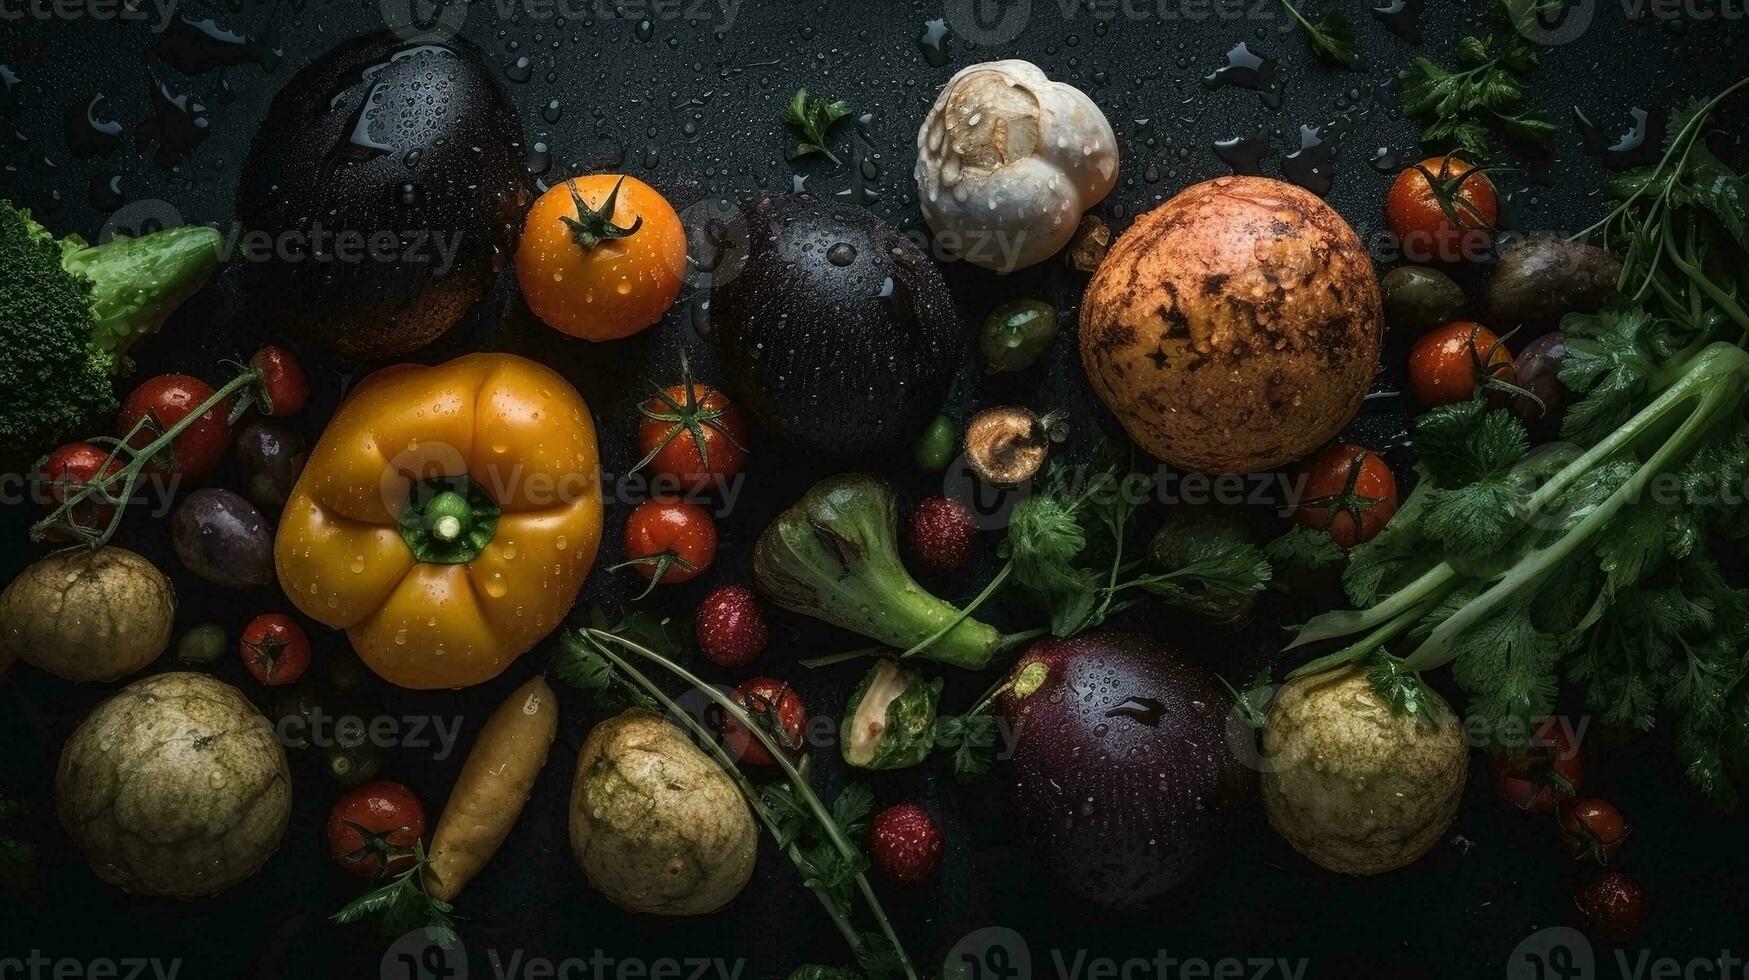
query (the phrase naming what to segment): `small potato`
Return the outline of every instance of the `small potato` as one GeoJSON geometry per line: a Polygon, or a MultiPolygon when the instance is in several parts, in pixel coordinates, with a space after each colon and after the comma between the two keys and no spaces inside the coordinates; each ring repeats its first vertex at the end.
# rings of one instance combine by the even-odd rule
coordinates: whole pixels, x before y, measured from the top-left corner
{"type": "Polygon", "coordinates": [[[68,681],[108,681],[131,675],[156,659],[169,646],[177,600],[171,583],[150,561],[131,551],[110,545],[94,552],[80,549],[51,555],[28,566],[0,595],[0,646],[22,661],[68,681]]]}
{"type": "Polygon", "coordinates": [[[1449,276],[1437,270],[1421,266],[1402,266],[1387,273],[1381,284],[1385,321],[1389,328],[1419,333],[1453,321],[1465,303],[1465,296],[1461,287],[1449,276]]]}
{"type": "Polygon", "coordinates": [[[591,731],[579,753],[570,804],[570,841],[575,858],[590,884],[626,911],[672,915],[693,915],[714,912],[735,898],[751,878],[759,834],[747,805],[734,781],[677,729],[648,711],[630,710],[599,724],[591,731]]]}

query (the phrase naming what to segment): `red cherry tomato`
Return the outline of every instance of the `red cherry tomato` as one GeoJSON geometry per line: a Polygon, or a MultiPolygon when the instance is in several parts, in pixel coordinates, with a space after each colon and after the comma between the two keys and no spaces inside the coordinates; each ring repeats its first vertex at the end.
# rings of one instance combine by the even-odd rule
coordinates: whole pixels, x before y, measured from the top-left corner
{"type": "MultiPolygon", "coordinates": [[[[197,378],[178,373],[150,378],[135,389],[123,403],[118,420],[118,433],[125,436],[145,418],[152,422],[129,439],[129,445],[137,450],[144,448],[160,435],[183,420],[215,393],[213,388],[197,378]]],[[[203,481],[217,468],[230,444],[229,399],[203,414],[171,442],[168,464],[154,469],[197,482],[203,481]]]]}
{"type": "Polygon", "coordinates": [[[297,413],[306,405],[310,388],[304,369],[295,355],[281,347],[268,345],[257,351],[250,359],[250,366],[261,373],[260,385],[268,400],[262,411],[273,417],[284,417],[297,413]]]}
{"type": "Polygon", "coordinates": [[[347,792],[333,805],[326,824],[326,837],[331,857],[345,870],[354,875],[369,878],[396,874],[410,868],[415,858],[415,848],[425,832],[425,812],[418,799],[403,785],[388,780],[377,780],[347,792]]]}
{"type": "Polygon", "coordinates": [[[624,549],[628,563],[653,583],[673,583],[691,580],[708,568],[714,559],[717,543],[717,533],[709,513],[696,504],[681,500],[658,498],[645,501],[633,509],[627,520],[624,537],[624,549]]]}
{"type": "Polygon", "coordinates": [[[1580,751],[1563,719],[1552,718],[1542,721],[1524,751],[1492,758],[1489,763],[1491,781],[1498,796],[1519,808],[1531,812],[1548,812],[1554,808],[1558,800],[1572,799],[1581,787],[1585,765],[1580,751]]]}
{"type": "Polygon", "coordinates": [[[1496,190],[1487,175],[1457,156],[1432,157],[1402,171],[1389,189],[1385,204],[1387,221],[1405,257],[1412,262],[1455,262],[1477,258],[1487,252],[1499,210],[1496,190]]]}
{"type": "MultiPolygon", "coordinates": [[[[100,468],[107,476],[113,476],[123,465],[120,459],[110,459],[109,451],[88,442],[74,442],[61,446],[44,459],[36,476],[38,492],[46,510],[51,511],[83,491],[84,485],[97,482],[100,468]]],[[[66,515],[68,522],[95,533],[107,528],[116,510],[115,505],[107,502],[97,493],[92,493],[70,508],[66,515]]],[[[52,536],[59,540],[67,540],[75,536],[69,529],[51,529],[52,536]]],[[[122,487],[111,484],[110,491],[119,493],[122,487]]]]}
{"type": "Polygon", "coordinates": [[[311,660],[311,648],[306,632],[289,616],[277,613],[259,615],[249,622],[241,636],[240,651],[243,662],[253,676],[264,685],[281,686],[294,683],[306,672],[311,660]]]}
{"type": "Polygon", "coordinates": [[[1291,517],[1299,525],[1327,532],[1342,548],[1351,548],[1376,536],[1393,516],[1398,505],[1398,491],[1391,469],[1377,453],[1357,445],[1338,443],[1328,447],[1305,464],[1302,498],[1291,517]]]}
{"type": "Polygon", "coordinates": [[[661,397],[649,399],[640,406],[638,448],[651,472],[676,479],[681,490],[701,491],[732,477],[741,470],[747,455],[747,428],[738,409],[716,388],[700,383],[666,387],[661,397]]]}
{"type": "Polygon", "coordinates": [[[1613,862],[1631,830],[1619,809],[1606,801],[1594,797],[1571,801],[1560,808],[1561,839],[1567,850],[1577,859],[1589,859],[1606,866],[1613,862]]]}
{"type": "MultiPolygon", "coordinates": [[[[746,709],[750,716],[787,751],[798,752],[804,747],[802,732],[806,719],[806,710],[799,696],[786,682],[770,677],[756,677],[743,682],[732,690],[732,698],[746,709]]],[[[773,766],[776,762],[763,744],[738,721],[725,714],[721,726],[725,749],[733,757],[751,766],[773,766]]]]}
{"type": "Polygon", "coordinates": [[[1513,376],[1513,362],[1509,350],[1491,330],[1473,321],[1456,321],[1428,332],[1415,342],[1409,356],[1409,378],[1412,391],[1422,406],[1430,408],[1467,401],[1475,395],[1478,386],[1494,382],[1509,382],[1513,376]],[[1485,378],[1482,369],[1484,362],[1488,365],[1485,378]]]}

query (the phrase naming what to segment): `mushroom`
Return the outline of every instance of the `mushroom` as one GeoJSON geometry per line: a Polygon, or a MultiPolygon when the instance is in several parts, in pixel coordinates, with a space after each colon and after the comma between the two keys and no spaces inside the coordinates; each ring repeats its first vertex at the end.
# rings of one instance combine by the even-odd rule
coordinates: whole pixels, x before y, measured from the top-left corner
{"type": "Polygon", "coordinates": [[[962,259],[999,272],[1008,272],[1044,261],[1069,243],[1083,214],[1111,193],[1118,175],[1118,150],[1111,124],[1088,96],[1069,84],[1051,81],[1039,67],[1020,59],[970,65],[953,76],[941,91],[918,133],[919,156],[915,171],[922,211],[940,247],[962,259]]]}

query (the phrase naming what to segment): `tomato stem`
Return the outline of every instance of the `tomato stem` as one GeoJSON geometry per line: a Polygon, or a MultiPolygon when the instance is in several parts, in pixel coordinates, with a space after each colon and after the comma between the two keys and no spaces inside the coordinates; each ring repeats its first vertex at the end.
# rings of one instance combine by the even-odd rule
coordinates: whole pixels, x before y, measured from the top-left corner
{"type": "Polygon", "coordinates": [[[625,178],[622,174],[598,210],[590,208],[576,188],[575,181],[567,181],[566,185],[577,211],[576,218],[561,215],[559,219],[571,229],[573,242],[586,253],[605,241],[626,238],[637,232],[642,224],[642,215],[637,216],[630,226],[622,227],[614,224],[612,218],[617,202],[617,197],[625,178]]]}
{"type": "MultiPolygon", "coordinates": [[[[98,550],[112,538],[147,466],[169,450],[176,438],[239,391],[262,381],[260,369],[248,367],[177,422],[162,430],[147,444],[136,449],[131,444],[135,437],[157,427],[150,414],[136,422],[122,438],[108,441],[114,444],[93,480],[61,482],[55,486],[78,487],[74,492],[64,497],[54,510],[32,525],[29,534],[33,541],[41,542],[57,531],[70,532],[75,539],[74,548],[81,545],[91,550],[98,550]],[[73,517],[73,509],[95,495],[103,502],[116,504],[107,525],[101,531],[86,527],[73,517]],[[129,456],[126,464],[110,473],[109,468],[124,455],[129,456]]],[[[240,399],[240,406],[248,400],[240,399]]]]}

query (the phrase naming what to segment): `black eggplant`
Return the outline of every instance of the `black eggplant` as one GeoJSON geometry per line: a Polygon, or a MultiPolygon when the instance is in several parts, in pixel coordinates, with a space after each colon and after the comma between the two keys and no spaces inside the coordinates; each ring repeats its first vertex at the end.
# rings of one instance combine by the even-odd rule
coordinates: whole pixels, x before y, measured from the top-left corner
{"type": "Polygon", "coordinates": [[[864,209],[797,196],[764,197],[747,211],[745,238],[716,259],[711,294],[711,319],[729,390],[761,425],[811,452],[842,456],[890,451],[911,443],[938,411],[969,341],[940,272],[916,245],[864,209]]]}
{"type": "Polygon", "coordinates": [[[504,257],[513,254],[515,236],[531,192],[519,119],[472,45],[459,39],[439,44],[414,44],[384,32],[350,40],[299,71],[275,97],[243,163],[236,196],[242,277],[253,308],[278,319],[277,327],[329,347],[344,358],[367,359],[404,354],[441,336],[486,294],[504,257]]]}
{"type": "Polygon", "coordinates": [[[1224,857],[1229,843],[1243,825],[1254,777],[1230,749],[1227,734],[1233,700],[1216,676],[1153,639],[1135,634],[1098,632],[1037,643],[1018,660],[995,706],[1012,738],[1007,765],[1018,817],[1035,853],[1069,891],[1111,909],[1146,906],[1205,874],[1224,857]]]}

